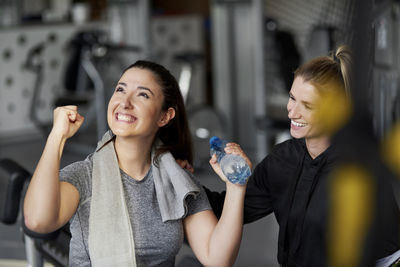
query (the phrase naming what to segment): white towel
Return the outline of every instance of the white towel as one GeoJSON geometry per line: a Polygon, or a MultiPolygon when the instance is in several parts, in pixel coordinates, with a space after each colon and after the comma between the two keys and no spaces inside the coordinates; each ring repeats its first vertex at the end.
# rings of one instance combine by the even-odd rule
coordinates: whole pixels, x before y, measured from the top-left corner
{"type": "MultiPolygon", "coordinates": [[[[89,250],[92,266],[115,266],[128,267],[136,266],[135,247],[132,228],[125,200],[119,167],[115,151],[112,132],[108,131],[99,143],[93,157],[92,190],[91,204],[89,222],[89,250]]],[[[200,191],[200,189],[193,180],[188,173],[181,168],[170,153],[165,153],[160,156],[157,167],[153,163],[154,152],[152,155],[152,170],[156,193],[160,209],[163,222],[180,219],[184,217],[187,211],[185,199],[188,195],[192,195],[196,196],[200,191]]]]}

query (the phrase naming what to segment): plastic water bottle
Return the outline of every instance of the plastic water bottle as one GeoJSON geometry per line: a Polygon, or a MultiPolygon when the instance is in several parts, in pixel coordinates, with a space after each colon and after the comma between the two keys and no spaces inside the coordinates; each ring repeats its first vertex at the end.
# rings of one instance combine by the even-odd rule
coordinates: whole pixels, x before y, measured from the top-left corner
{"type": "Polygon", "coordinates": [[[236,184],[245,184],[248,178],[251,174],[250,168],[246,162],[241,156],[232,154],[226,154],[224,150],[225,147],[228,142],[217,137],[214,136],[209,139],[210,147],[210,151],[211,157],[215,153],[223,173],[228,179],[231,183],[236,184]]]}

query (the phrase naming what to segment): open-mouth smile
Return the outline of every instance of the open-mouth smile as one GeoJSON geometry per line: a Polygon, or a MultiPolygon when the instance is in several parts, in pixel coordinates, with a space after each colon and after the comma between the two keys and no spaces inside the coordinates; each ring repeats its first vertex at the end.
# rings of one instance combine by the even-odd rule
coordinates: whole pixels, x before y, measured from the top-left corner
{"type": "Polygon", "coordinates": [[[133,116],[128,114],[116,113],[115,118],[116,118],[118,122],[119,121],[130,123],[134,122],[138,119],[137,118],[133,116]]]}
{"type": "Polygon", "coordinates": [[[292,120],[291,119],[291,124],[296,127],[304,127],[308,124],[306,123],[302,123],[296,122],[292,120]]]}

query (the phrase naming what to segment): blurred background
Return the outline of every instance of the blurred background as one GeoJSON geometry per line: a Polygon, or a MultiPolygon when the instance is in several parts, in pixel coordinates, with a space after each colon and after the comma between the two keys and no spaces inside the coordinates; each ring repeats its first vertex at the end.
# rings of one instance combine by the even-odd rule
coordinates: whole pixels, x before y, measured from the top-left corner
{"type": "MultiPolygon", "coordinates": [[[[350,0],[295,0],[287,1],[265,0],[209,0],[195,1],[171,0],[0,0],[0,159],[9,158],[19,163],[29,172],[33,172],[42,151],[52,120],[52,111],[56,105],[76,104],[86,118],[84,126],[67,144],[62,165],[83,159],[93,151],[98,139],[107,130],[105,113],[108,100],[123,69],[138,59],[150,59],[167,67],[179,81],[184,96],[194,143],[195,159],[195,173],[202,183],[216,190],[223,189],[223,185],[208,166],[209,151],[208,140],[213,134],[239,143],[255,164],[266,156],[273,145],[289,138],[286,105],[294,71],[303,62],[313,57],[327,54],[341,44],[351,44],[354,31],[350,26],[355,4],[350,0]]],[[[382,139],[400,119],[400,98],[399,75],[400,62],[399,27],[400,1],[388,0],[369,0],[373,8],[371,23],[367,27],[372,37],[370,58],[371,71],[365,74],[370,86],[364,89],[367,109],[373,119],[375,135],[382,139]]],[[[236,266],[277,266],[277,223],[272,215],[245,227],[243,240],[236,266]]],[[[0,266],[25,266],[26,253],[19,221],[13,225],[0,224],[0,266]]],[[[184,246],[177,259],[177,266],[191,255],[190,247],[184,246]]],[[[65,257],[62,251],[49,247],[50,252],[61,258],[65,257]]],[[[5,195],[4,187],[0,192],[5,195]]]]}

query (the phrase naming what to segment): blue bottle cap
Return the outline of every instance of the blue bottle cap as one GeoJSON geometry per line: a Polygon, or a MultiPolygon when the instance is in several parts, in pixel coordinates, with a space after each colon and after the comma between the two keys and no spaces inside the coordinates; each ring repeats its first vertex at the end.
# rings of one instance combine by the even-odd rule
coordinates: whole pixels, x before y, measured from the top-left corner
{"type": "Polygon", "coordinates": [[[212,136],[209,141],[211,147],[214,148],[220,148],[222,144],[222,143],[221,139],[216,136],[212,136]]]}

